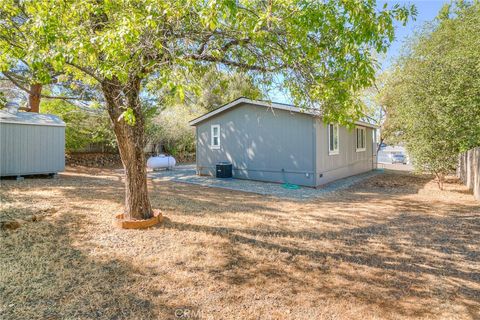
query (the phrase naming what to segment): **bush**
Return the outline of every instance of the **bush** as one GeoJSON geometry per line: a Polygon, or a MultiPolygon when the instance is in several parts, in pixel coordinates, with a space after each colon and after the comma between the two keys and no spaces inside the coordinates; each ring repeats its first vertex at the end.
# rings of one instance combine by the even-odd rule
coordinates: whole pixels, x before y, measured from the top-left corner
{"type": "Polygon", "coordinates": [[[99,144],[114,150],[116,149],[116,141],[106,111],[100,109],[92,108],[92,111],[86,111],[61,100],[45,100],[41,102],[40,112],[47,113],[59,116],[66,124],[66,148],[67,152],[71,152],[80,151],[91,144],[99,144]]]}
{"type": "Polygon", "coordinates": [[[382,98],[388,114],[384,130],[388,137],[389,142],[404,142],[417,170],[430,172],[436,174],[441,188],[444,175],[453,171],[456,166],[458,154],[480,144],[480,74],[477,69],[480,64],[480,52],[477,47],[480,40],[480,3],[470,4],[459,1],[455,7],[445,6],[435,22],[426,26],[424,32],[420,33],[409,46],[407,51],[389,77],[382,93],[382,98]]]}
{"type": "Polygon", "coordinates": [[[151,121],[151,122],[147,127],[147,142],[153,144],[161,146],[164,152],[168,153],[176,157],[184,158],[188,158],[188,155],[195,152],[195,129],[188,124],[189,121],[197,116],[197,113],[193,113],[183,106],[173,106],[159,112],[151,121]]]}

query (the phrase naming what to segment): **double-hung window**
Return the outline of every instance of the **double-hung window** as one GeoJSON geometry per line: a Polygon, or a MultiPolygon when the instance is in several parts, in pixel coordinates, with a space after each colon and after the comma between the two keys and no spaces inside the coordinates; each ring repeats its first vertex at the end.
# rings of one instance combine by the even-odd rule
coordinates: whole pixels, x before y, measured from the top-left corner
{"type": "Polygon", "coordinates": [[[211,128],[211,148],[214,149],[219,149],[220,147],[220,125],[212,125],[211,128]]]}
{"type": "Polygon", "coordinates": [[[335,155],[339,154],[339,126],[335,124],[329,124],[328,127],[328,133],[329,151],[329,155],[335,155]]]}
{"type": "Polygon", "coordinates": [[[365,151],[366,149],[366,129],[363,127],[356,127],[356,151],[358,152],[365,151]]]}

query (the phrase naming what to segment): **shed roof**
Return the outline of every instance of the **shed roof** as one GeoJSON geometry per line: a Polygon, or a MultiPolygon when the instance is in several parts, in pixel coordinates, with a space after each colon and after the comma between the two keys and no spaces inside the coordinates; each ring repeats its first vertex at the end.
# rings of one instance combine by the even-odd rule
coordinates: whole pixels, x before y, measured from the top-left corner
{"type": "Polygon", "coordinates": [[[26,125],[31,125],[54,126],[60,126],[65,127],[65,123],[58,117],[54,115],[48,114],[44,114],[25,112],[17,112],[16,114],[10,113],[5,110],[0,110],[0,123],[6,123],[26,125]]]}
{"type": "MultiPolygon", "coordinates": [[[[315,110],[307,109],[303,109],[292,105],[260,100],[254,100],[242,97],[241,97],[226,104],[197,118],[193,119],[188,123],[192,126],[195,126],[200,123],[207,119],[243,103],[245,103],[259,106],[263,106],[269,108],[284,110],[292,112],[303,113],[309,115],[316,116],[320,116],[319,111],[315,110]]],[[[377,126],[363,121],[356,121],[355,124],[367,127],[373,128],[377,128],[377,126]]]]}

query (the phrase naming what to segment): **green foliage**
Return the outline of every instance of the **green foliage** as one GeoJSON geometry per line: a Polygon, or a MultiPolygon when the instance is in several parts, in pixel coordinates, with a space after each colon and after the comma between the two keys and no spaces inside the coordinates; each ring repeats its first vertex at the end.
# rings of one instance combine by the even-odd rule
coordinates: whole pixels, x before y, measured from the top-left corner
{"type": "Polygon", "coordinates": [[[283,85],[292,95],[296,103],[310,108],[321,105],[326,120],[350,123],[363,115],[363,106],[357,98],[358,91],[371,85],[375,75],[375,52],[385,52],[394,36],[393,19],[405,22],[414,9],[398,6],[377,10],[376,0],[336,0],[316,1],[294,0],[260,1],[206,0],[66,0],[62,1],[42,0],[0,0],[0,71],[9,70],[22,61],[36,71],[36,78],[42,83],[50,83],[51,71],[65,74],[86,84],[100,84],[107,110],[116,132],[123,163],[134,170],[126,170],[126,181],[134,180],[139,190],[133,194],[127,187],[127,217],[150,218],[152,213],[148,199],[146,177],[138,161],[138,152],[131,152],[132,148],[141,149],[145,131],[145,113],[140,100],[151,98],[144,91],[146,80],[156,78],[165,90],[174,91],[180,100],[186,99],[187,87],[195,86],[189,77],[208,71],[208,66],[213,65],[226,70],[239,69],[265,84],[272,83],[276,78],[283,79],[283,85]],[[17,34],[19,29],[27,38],[28,46],[17,34]],[[132,112],[128,114],[123,113],[130,108],[132,112]]]}
{"type": "Polygon", "coordinates": [[[105,111],[99,110],[95,113],[82,111],[76,107],[61,100],[46,100],[41,103],[40,111],[43,113],[53,114],[59,116],[66,124],[66,150],[71,152],[81,150],[90,144],[97,143],[104,145],[108,147],[115,148],[116,144],[115,140],[108,117],[105,111]]]}
{"type": "Polygon", "coordinates": [[[462,2],[462,5],[444,8],[435,23],[427,25],[423,31],[411,43],[406,54],[400,60],[398,65],[388,78],[382,93],[383,102],[387,109],[388,118],[384,128],[390,142],[404,141],[417,169],[443,175],[451,171],[455,166],[458,153],[480,145],[480,49],[480,3],[469,5],[462,2]]]}
{"type": "Polygon", "coordinates": [[[262,92],[252,79],[247,74],[239,72],[224,72],[213,69],[205,73],[203,77],[200,78],[198,85],[200,89],[198,94],[194,95],[188,104],[194,105],[199,108],[209,111],[213,110],[231,101],[240,97],[246,97],[252,99],[262,99],[262,92]]]}
{"type": "Polygon", "coordinates": [[[186,108],[180,105],[181,106],[172,106],[163,110],[154,118],[150,121],[147,127],[147,138],[150,143],[162,146],[164,152],[166,152],[175,156],[183,157],[194,152],[195,152],[195,132],[194,128],[188,125],[189,121],[200,114],[192,112],[186,108]]]}
{"type": "Polygon", "coordinates": [[[6,108],[5,107],[7,103],[7,99],[4,93],[0,91],[0,109],[6,108]]]}
{"type": "Polygon", "coordinates": [[[375,0],[343,1],[332,0],[322,1],[286,0],[272,1],[190,0],[184,1],[128,0],[120,1],[76,0],[58,1],[42,0],[30,1],[0,0],[0,14],[3,22],[0,32],[0,70],[11,69],[21,59],[35,70],[37,79],[45,83],[49,82],[51,68],[68,74],[85,82],[100,81],[112,81],[127,86],[137,77],[144,78],[154,75],[162,81],[164,87],[174,88],[180,98],[184,98],[188,76],[210,64],[220,65],[225,69],[234,68],[248,70],[254,77],[268,83],[279,77],[292,95],[296,103],[306,107],[322,106],[326,118],[344,123],[357,119],[363,115],[363,105],[355,94],[363,88],[370,86],[375,76],[375,52],[385,52],[394,36],[393,20],[405,21],[415,12],[415,8],[395,5],[378,10],[375,0]],[[9,42],[21,43],[16,30],[28,36],[28,46],[14,46],[9,42]]]}
{"type": "Polygon", "coordinates": [[[123,120],[131,126],[134,126],[136,121],[136,120],[133,109],[129,108],[126,108],[126,110],[122,112],[119,118],[118,119],[119,121],[123,119],[123,120]]]}
{"type": "Polygon", "coordinates": [[[162,146],[164,152],[181,157],[191,154],[195,152],[195,131],[187,122],[202,114],[217,108],[239,97],[247,97],[253,99],[262,99],[262,92],[252,78],[245,73],[239,72],[229,72],[215,68],[210,68],[197,77],[193,76],[190,85],[185,87],[183,99],[177,95],[176,89],[163,91],[161,85],[154,79],[148,84],[149,92],[163,102],[158,113],[148,116],[146,136],[149,143],[162,146]]]}

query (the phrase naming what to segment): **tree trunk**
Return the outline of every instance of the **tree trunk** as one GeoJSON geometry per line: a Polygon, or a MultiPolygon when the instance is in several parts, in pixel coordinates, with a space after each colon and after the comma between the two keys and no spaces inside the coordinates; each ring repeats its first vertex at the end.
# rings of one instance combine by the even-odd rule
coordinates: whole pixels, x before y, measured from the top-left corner
{"type": "Polygon", "coordinates": [[[436,172],[434,172],[437,179],[437,184],[440,190],[444,190],[444,175],[441,173],[434,171],[436,172]]]}
{"type": "Polygon", "coordinates": [[[41,97],[42,85],[37,83],[38,84],[34,84],[30,85],[30,91],[28,99],[28,102],[29,112],[32,112],[39,113],[39,109],[41,97]]]}
{"type": "Polygon", "coordinates": [[[384,141],[384,138],[381,137],[380,140],[379,144],[378,144],[376,152],[377,152],[377,156],[378,155],[378,151],[379,152],[384,141]]]}
{"type": "Polygon", "coordinates": [[[138,130],[132,130],[133,135],[130,134],[117,136],[120,154],[123,166],[125,170],[125,213],[128,218],[133,219],[147,219],[153,216],[151,206],[148,195],[146,165],[143,143],[139,143],[143,138],[143,132],[140,133],[138,130]]]}
{"type": "Polygon", "coordinates": [[[144,116],[142,112],[139,99],[140,85],[140,79],[134,79],[127,85],[122,87],[119,83],[107,82],[101,85],[107,104],[107,109],[112,122],[123,166],[125,170],[125,216],[129,219],[146,219],[151,218],[153,214],[148,194],[146,164],[144,150],[145,145],[144,132],[144,116]],[[126,106],[134,111],[135,119],[134,125],[127,124],[124,119],[119,119],[126,106]]]}

